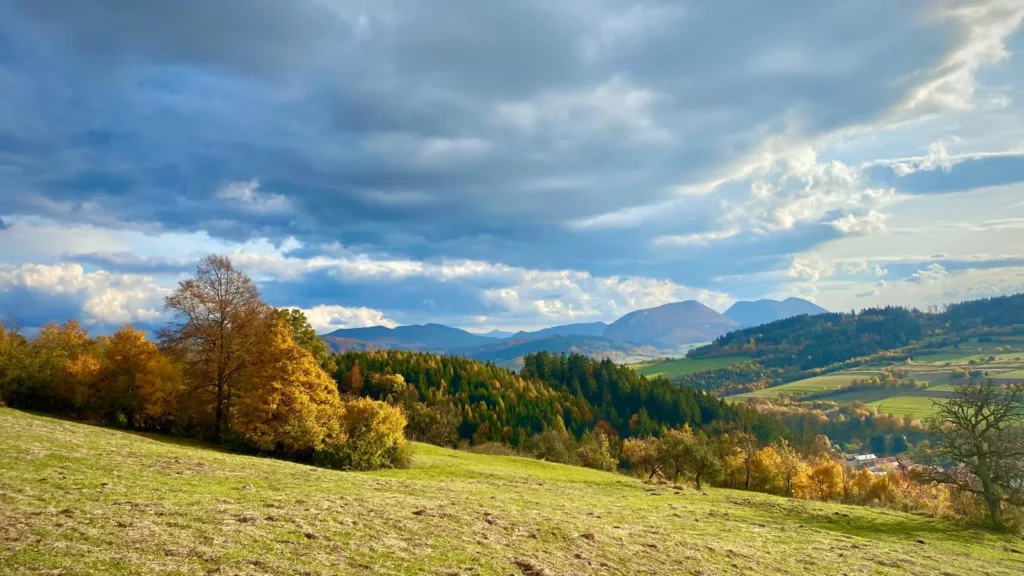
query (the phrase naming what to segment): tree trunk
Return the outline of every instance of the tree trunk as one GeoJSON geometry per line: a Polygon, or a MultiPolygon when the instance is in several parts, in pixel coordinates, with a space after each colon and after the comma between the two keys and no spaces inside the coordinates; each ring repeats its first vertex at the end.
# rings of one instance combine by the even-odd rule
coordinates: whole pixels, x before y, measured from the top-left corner
{"type": "Polygon", "coordinates": [[[217,386],[215,412],[214,434],[216,439],[219,441],[221,439],[224,401],[224,387],[222,381],[218,380],[217,386]]]}
{"type": "Polygon", "coordinates": [[[701,476],[699,473],[695,475],[695,484],[697,491],[701,490],[701,476]]]}
{"type": "Polygon", "coordinates": [[[998,497],[986,497],[986,499],[992,523],[994,529],[999,530],[1003,530],[1003,524],[1001,516],[1001,504],[998,497]]]}

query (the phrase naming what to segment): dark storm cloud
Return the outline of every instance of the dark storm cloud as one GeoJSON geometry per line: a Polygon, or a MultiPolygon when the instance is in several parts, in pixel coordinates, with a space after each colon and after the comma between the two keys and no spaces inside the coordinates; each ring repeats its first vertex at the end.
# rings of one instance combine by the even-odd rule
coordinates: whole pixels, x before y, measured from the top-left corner
{"type": "MultiPolygon", "coordinates": [[[[680,197],[674,187],[723,178],[769,141],[804,143],[836,129],[875,122],[898,109],[919,88],[950,70],[936,66],[966,42],[966,25],[926,15],[938,5],[930,0],[723,2],[449,2],[266,0],[99,1],[14,0],[0,7],[0,109],[0,142],[0,214],[36,215],[62,222],[200,233],[236,241],[264,238],[277,243],[292,235],[305,245],[292,255],[313,257],[337,242],[358,252],[416,259],[467,258],[533,269],[577,269],[600,275],[645,275],[718,290],[717,277],[780,270],[791,256],[840,235],[828,222],[863,210],[850,201],[772,230],[754,232],[742,209],[750,196],[750,182],[735,182],[713,194],[680,197]],[[605,216],[654,205],[642,219],[611,227],[580,224],[605,216]],[[731,225],[741,232],[713,242],[657,243],[659,237],[717,233],[731,225]]],[[[285,303],[335,303],[410,309],[429,301],[447,313],[484,311],[479,285],[409,279],[391,289],[359,282],[336,291],[331,278],[311,276],[308,281],[267,283],[268,298],[285,303]]],[[[180,261],[97,253],[72,258],[93,267],[131,273],[175,275],[188,268],[180,261]]],[[[920,172],[892,183],[910,190],[960,186],[920,172]]],[[[1009,165],[1001,179],[1018,177],[1009,165]]],[[[774,215],[775,205],[757,209],[774,215]]]]}

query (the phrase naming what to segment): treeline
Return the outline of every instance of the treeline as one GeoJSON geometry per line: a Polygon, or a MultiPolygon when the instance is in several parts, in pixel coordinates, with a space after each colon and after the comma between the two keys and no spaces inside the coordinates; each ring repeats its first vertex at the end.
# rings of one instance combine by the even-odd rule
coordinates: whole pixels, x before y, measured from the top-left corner
{"type": "Polygon", "coordinates": [[[814,444],[804,450],[797,449],[784,440],[765,445],[742,431],[726,430],[710,435],[684,427],[664,432],[660,437],[626,439],[622,444],[621,456],[635,474],[650,481],[692,483],[699,491],[705,485],[761,492],[794,498],[861,505],[878,506],[945,516],[977,516],[979,503],[969,494],[947,486],[916,482],[909,466],[893,466],[885,470],[872,470],[848,466],[832,449],[828,438],[820,435],[814,444]]]}
{"type": "Polygon", "coordinates": [[[689,386],[695,389],[714,393],[719,396],[726,396],[744,393],[762,389],[782,383],[782,370],[775,368],[767,368],[759,363],[752,361],[745,361],[728,366],[711,369],[678,376],[674,381],[678,384],[689,386]]]}
{"type": "Polygon", "coordinates": [[[1024,293],[952,304],[929,312],[899,307],[871,308],[859,312],[796,316],[759,326],[734,331],[719,337],[711,344],[691,350],[686,356],[693,358],[747,355],[766,368],[779,370],[781,379],[787,381],[811,371],[835,367],[846,367],[857,359],[918,344],[926,337],[937,345],[948,346],[980,334],[1014,334],[1024,327],[1024,293]]]}
{"type": "Polygon", "coordinates": [[[899,454],[935,439],[922,422],[910,416],[895,416],[880,412],[874,407],[856,401],[847,406],[840,406],[837,402],[824,400],[812,401],[781,398],[773,400],[759,398],[747,400],[747,404],[765,416],[776,420],[788,430],[789,438],[805,446],[815,437],[826,436],[843,451],[849,453],[873,452],[878,455],[899,454]]]}
{"type": "Polygon", "coordinates": [[[0,327],[0,403],[138,430],[150,430],[217,441],[238,451],[255,452],[345,469],[368,469],[403,465],[409,459],[403,432],[407,420],[400,409],[368,398],[342,397],[333,379],[322,368],[327,358],[301,313],[274,310],[263,302],[250,278],[234,269],[229,259],[213,256],[202,259],[195,276],[182,282],[164,302],[171,318],[154,343],[141,331],[128,325],[110,336],[92,337],[75,321],[43,327],[31,340],[0,327]],[[311,351],[298,344],[307,341],[311,351]]]}
{"type": "Polygon", "coordinates": [[[874,354],[881,351],[904,347],[922,337],[921,312],[898,307],[867,309],[859,313],[831,313],[812,316],[804,315],[781,320],[760,326],[735,331],[719,337],[713,343],[690,351],[687,357],[698,358],[746,354],[767,368],[779,368],[786,374],[819,368],[874,354]]]}
{"type": "Polygon", "coordinates": [[[597,360],[578,354],[553,354],[546,352],[527,355],[519,374],[490,364],[464,358],[395,350],[342,353],[332,356],[337,368],[335,376],[343,392],[368,396],[403,406],[409,417],[409,437],[453,445],[462,439],[474,445],[498,442],[522,449],[534,437],[554,428],[563,429],[576,440],[598,427],[617,437],[641,436],[658,433],[661,429],[687,425],[699,427],[716,422],[742,425],[766,439],[780,437],[784,431],[777,424],[744,407],[732,405],[686,386],[678,386],[663,378],[647,379],[629,368],[606,360],[597,360]],[[440,429],[453,431],[440,442],[432,440],[440,429]],[[441,426],[441,421],[455,424],[441,426]]]}

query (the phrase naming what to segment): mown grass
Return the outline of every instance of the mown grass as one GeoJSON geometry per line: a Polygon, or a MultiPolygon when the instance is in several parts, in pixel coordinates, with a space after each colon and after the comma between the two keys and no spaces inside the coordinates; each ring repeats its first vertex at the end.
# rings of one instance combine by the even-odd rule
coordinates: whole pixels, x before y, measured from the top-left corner
{"type": "Polygon", "coordinates": [[[784,394],[799,394],[818,393],[838,389],[850,385],[853,380],[869,378],[880,375],[880,372],[844,372],[831,374],[810,378],[747,393],[732,397],[738,399],[754,397],[771,398],[776,398],[784,394]]]}
{"type": "Polygon", "coordinates": [[[667,361],[633,365],[632,367],[640,374],[650,377],[663,376],[670,379],[683,375],[690,374],[701,371],[730,366],[748,360],[748,356],[731,356],[729,357],[692,359],[686,358],[671,359],[667,361]]]}
{"type": "Polygon", "coordinates": [[[917,419],[924,419],[934,415],[938,412],[937,402],[942,403],[943,399],[906,395],[898,395],[868,403],[869,406],[874,406],[879,412],[891,414],[895,416],[903,416],[908,414],[917,419]]]}
{"type": "Polygon", "coordinates": [[[288,462],[237,455],[160,436],[129,433],[0,409],[0,575],[54,574],[436,574],[441,575],[644,574],[1024,574],[1024,542],[1015,537],[965,529],[949,522],[882,510],[790,500],[754,493],[650,486],[624,476],[518,458],[485,456],[416,444],[413,469],[365,473],[331,471],[288,462]]]}

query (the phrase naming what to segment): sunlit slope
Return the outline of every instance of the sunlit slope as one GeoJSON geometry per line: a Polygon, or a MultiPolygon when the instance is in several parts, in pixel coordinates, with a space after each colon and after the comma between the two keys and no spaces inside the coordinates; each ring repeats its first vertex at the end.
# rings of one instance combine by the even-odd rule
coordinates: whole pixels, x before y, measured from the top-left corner
{"type": "Polygon", "coordinates": [[[1019,539],[962,529],[950,523],[882,510],[810,503],[730,490],[696,491],[647,486],[628,477],[524,459],[477,455],[418,445],[414,469],[373,473],[345,473],[274,460],[234,455],[165,438],[127,433],[0,409],[0,574],[529,574],[1024,574],[1024,546],[1019,539]]]}

